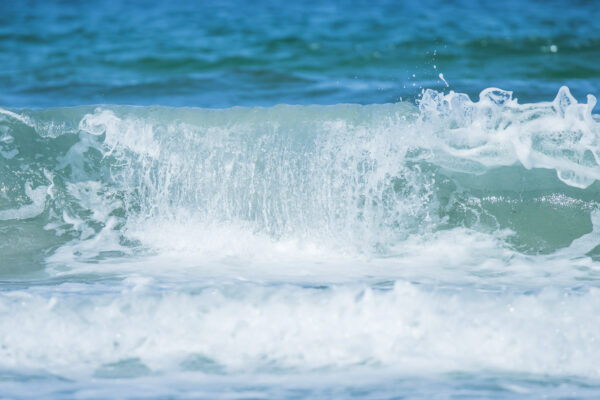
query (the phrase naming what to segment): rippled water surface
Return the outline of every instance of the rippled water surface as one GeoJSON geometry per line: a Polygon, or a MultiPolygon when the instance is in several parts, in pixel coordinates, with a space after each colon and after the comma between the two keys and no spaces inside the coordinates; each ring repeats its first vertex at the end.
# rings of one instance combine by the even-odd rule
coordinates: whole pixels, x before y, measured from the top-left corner
{"type": "Polygon", "coordinates": [[[533,1],[483,2],[426,0],[418,2],[368,1],[328,2],[234,1],[203,2],[123,1],[43,1],[3,2],[0,17],[0,103],[8,107],[45,107],[105,103],[178,106],[223,107],[246,105],[359,103],[364,104],[392,102],[417,96],[422,88],[447,89],[438,74],[442,72],[451,89],[475,96],[487,86],[513,90],[522,101],[549,100],[562,85],[568,85],[578,98],[600,90],[600,29],[600,6],[595,1],[533,1]]]}

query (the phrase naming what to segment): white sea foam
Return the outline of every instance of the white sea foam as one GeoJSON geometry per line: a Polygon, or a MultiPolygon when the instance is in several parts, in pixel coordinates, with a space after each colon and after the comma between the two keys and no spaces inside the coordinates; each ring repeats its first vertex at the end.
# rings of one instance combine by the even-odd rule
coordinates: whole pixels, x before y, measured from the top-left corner
{"type": "Polygon", "coordinates": [[[6,163],[22,159],[23,182],[17,179],[3,200],[21,205],[0,212],[7,233],[18,232],[20,218],[41,217],[26,229],[54,237],[43,256],[45,284],[16,284],[0,293],[0,369],[20,374],[49,373],[76,380],[189,375],[199,377],[336,373],[426,376],[435,373],[488,371],[600,380],[598,335],[600,308],[598,248],[600,227],[598,195],[600,126],[591,114],[594,98],[581,105],[563,88],[552,103],[518,104],[510,92],[489,88],[474,102],[463,94],[426,91],[417,107],[405,104],[320,106],[217,110],[115,107],[75,110],[78,129],[56,134],[61,121],[37,121],[31,112],[36,128],[52,130],[38,133],[52,154],[37,153],[20,144],[16,119],[7,114],[7,143],[20,152],[6,163]]]}
{"type": "Polygon", "coordinates": [[[475,172],[477,167],[487,168],[519,163],[527,169],[536,168],[555,169],[560,180],[571,186],[585,188],[600,178],[600,125],[593,119],[592,111],[596,103],[595,96],[588,95],[587,104],[578,104],[566,87],[562,87],[553,102],[519,105],[516,99],[512,99],[512,92],[489,88],[481,92],[479,102],[472,102],[465,94],[457,93],[442,94],[431,90],[425,91],[419,106],[424,123],[422,129],[429,132],[432,127],[443,166],[475,172]]]}
{"type": "Polygon", "coordinates": [[[44,210],[47,196],[51,194],[51,189],[47,186],[39,186],[33,190],[31,183],[27,182],[24,189],[29,202],[30,203],[21,206],[15,209],[0,210],[0,220],[24,219],[33,218],[41,214],[44,210]]]}
{"type": "Polygon", "coordinates": [[[133,359],[155,372],[184,369],[198,359],[197,368],[213,368],[227,372],[253,372],[275,368],[307,371],[324,368],[342,369],[365,366],[408,372],[503,370],[540,374],[577,375],[598,378],[600,373],[596,360],[600,357],[597,332],[600,328],[600,293],[596,288],[577,292],[563,292],[550,288],[526,294],[520,293],[438,290],[432,292],[408,283],[396,282],[390,290],[375,290],[358,286],[315,289],[286,285],[267,287],[239,284],[234,286],[212,287],[190,293],[181,284],[174,290],[153,291],[153,280],[129,278],[121,288],[94,288],[69,285],[46,291],[14,291],[0,295],[0,341],[0,368],[35,369],[43,368],[66,376],[98,373],[105,365],[133,359]]]}

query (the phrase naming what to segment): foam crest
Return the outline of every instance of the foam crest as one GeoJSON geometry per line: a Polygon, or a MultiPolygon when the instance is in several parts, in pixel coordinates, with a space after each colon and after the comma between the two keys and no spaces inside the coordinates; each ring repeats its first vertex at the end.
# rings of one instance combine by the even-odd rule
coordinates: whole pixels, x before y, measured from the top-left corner
{"type": "MultiPolygon", "coordinates": [[[[106,136],[104,156],[115,160],[111,172],[118,185],[127,192],[125,196],[126,207],[139,210],[138,220],[183,221],[191,218],[204,223],[241,222],[275,237],[324,235],[329,239],[334,231],[342,236],[339,240],[358,243],[370,235],[369,245],[376,245],[386,236],[404,235],[418,226],[417,222],[429,218],[426,210],[432,199],[427,183],[430,178],[416,167],[406,167],[402,164],[409,146],[395,140],[395,127],[406,123],[396,117],[378,121],[378,109],[365,120],[351,121],[339,117],[311,118],[327,108],[318,108],[316,114],[299,107],[288,107],[271,119],[264,119],[233,112],[227,125],[204,123],[189,124],[181,121],[150,123],[134,117],[117,118],[114,113],[103,110],[83,118],[81,127],[95,135],[102,134],[106,136]]],[[[254,110],[253,113],[266,114],[268,110],[254,110]]],[[[353,111],[363,112],[357,105],[353,111]]],[[[136,216],[129,220],[135,224],[136,216]]]]}
{"type": "Polygon", "coordinates": [[[26,116],[16,113],[12,111],[1,108],[0,109],[0,113],[1,117],[0,121],[3,120],[9,120],[11,119],[16,120],[24,124],[29,126],[33,126],[33,124],[30,119],[26,116]]]}
{"type": "Polygon", "coordinates": [[[520,105],[512,96],[512,92],[489,88],[481,92],[479,102],[473,102],[464,94],[452,92],[444,94],[429,90],[425,91],[419,104],[423,130],[431,132],[435,139],[433,146],[437,146],[441,164],[446,167],[468,172],[480,172],[486,168],[511,165],[519,163],[528,169],[537,168],[554,169],[559,179],[568,185],[584,189],[600,178],[600,125],[593,118],[592,111],[596,103],[595,96],[589,95],[586,104],[579,104],[566,87],[562,87],[553,102],[520,105]]]}
{"type": "Polygon", "coordinates": [[[130,150],[139,154],[144,154],[155,158],[159,152],[158,144],[154,140],[154,128],[152,123],[143,119],[135,118],[126,118],[124,119],[117,117],[113,111],[99,108],[94,113],[85,115],[81,120],[79,124],[79,130],[98,136],[104,135],[104,141],[105,145],[109,146],[108,155],[118,147],[125,148],[130,150]]]}
{"type": "Polygon", "coordinates": [[[591,113],[596,100],[590,95],[587,104],[579,104],[566,88],[561,88],[554,101],[520,105],[511,92],[488,87],[474,103],[465,93],[425,91],[416,108],[410,104],[311,106],[284,106],[219,110],[108,106],[3,113],[1,146],[6,160],[0,172],[6,177],[1,217],[5,219],[44,219],[42,226],[62,243],[48,260],[69,265],[69,257],[83,263],[139,253],[167,251],[164,246],[197,255],[199,249],[228,255],[234,247],[243,255],[250,245],[197,246],[222,228],[239,232],[240,242],[269,247],[270,243],[295,243],[295,249],[312,248],[315,243],[326,252],[390,257],[410,238],[434,234],[441,230],[464,228],[497,236],[509,247],[528,254],[553,253],[592,231],[592,212],[598,207],[596,182],[600,177],[600,125],[591,113]],[[546,221],[559,221],[569,228],[556,235],[546,221]],[[515,218],[515,207],[531,219],[515,218]],[[160,232],[173,232],[175,240],[166,240],[160,232]],[[552,204],[541,199],[554,197],[566,199],[552,204]],[[42,197],[43,188],[51,186],[50,198],[42,197]]]}

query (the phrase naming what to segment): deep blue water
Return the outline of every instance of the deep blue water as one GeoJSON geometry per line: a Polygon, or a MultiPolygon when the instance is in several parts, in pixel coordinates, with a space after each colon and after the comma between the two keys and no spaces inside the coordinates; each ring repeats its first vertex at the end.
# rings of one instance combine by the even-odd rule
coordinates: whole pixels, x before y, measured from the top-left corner
{"type": "Polygon", "coordinates": [[[376,1],[213,1],[4,1],[0,6],[0,104],[9,107],[45,107],[90,104],[120,104],[215,107],[219,108],[246,105],[359,103],[364,104],[393,102],[418,96],[422,88],[447,89],[438,74],[443,73],[452,90],[476,96],[486,86],[512,90],[521,101],[538,101],[551,99],[562,85],[568,86],[577,98],[600,91],[600,4],[596,1],[451,1],[425,0],[416,2],[376,1]]]}

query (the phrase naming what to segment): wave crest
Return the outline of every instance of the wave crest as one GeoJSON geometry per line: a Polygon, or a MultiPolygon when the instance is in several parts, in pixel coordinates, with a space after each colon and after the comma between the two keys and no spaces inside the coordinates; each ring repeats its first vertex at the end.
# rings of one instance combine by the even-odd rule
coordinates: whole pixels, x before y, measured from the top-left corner
{"type": "Polygon", "coordinates": [[[59,248],[79,257],[98,259],[157,244],[146,234],[151,227],[188,226],[178,232],[228,225],[277,240],[309,241],[368,253],[385,254],[412,235],[423,235],[446,229],[461,228],[514,233],[505,237],[508,244],[526,252],[553,252],[592,230],[591,213],[598,208],[598,185],[593,183],[600,179],[600,125],[592,114],[595,97],[580,105],[564,86],[553,101],[520,105],[510,92],[494,88],[483,90],[477,103],[462,93],[426,91],[416,106],[404,103],[380,105],[284,106],[219,110],[110,106],[14,112],[4,110],[0,115],[3,194],[0,198],[0,216],[18,226],[20,220],[37,220],[41,231],[54,231],[65,246],[59,248]],[[87,241],[102,239],[105,246],[86,246],[87,241]],[[549,224],[562,224],[560,235],[549,224]]]}
{"type": "Polygon", "coordinates": [[[429,90],[425,91],[419,105],[420,114],[425,129],[431,130],[439,147],[441,165],[449,168],[474,172],[493,167],[513,165],[518,162],[527,169],[537,168],[554,169],[559,179],[568,185],[584,189],[600,178],[600,125],[593,118],[592,111],[596,103],[595,96],[588,95],[587,104],[579,104],[566,87],[561,87],[554,101],[520,105],[512,96],[512,92],[489,88],[481,92],[479,102],[472,102],[467,95],[453,92],[445,94],[429,90]]]}

